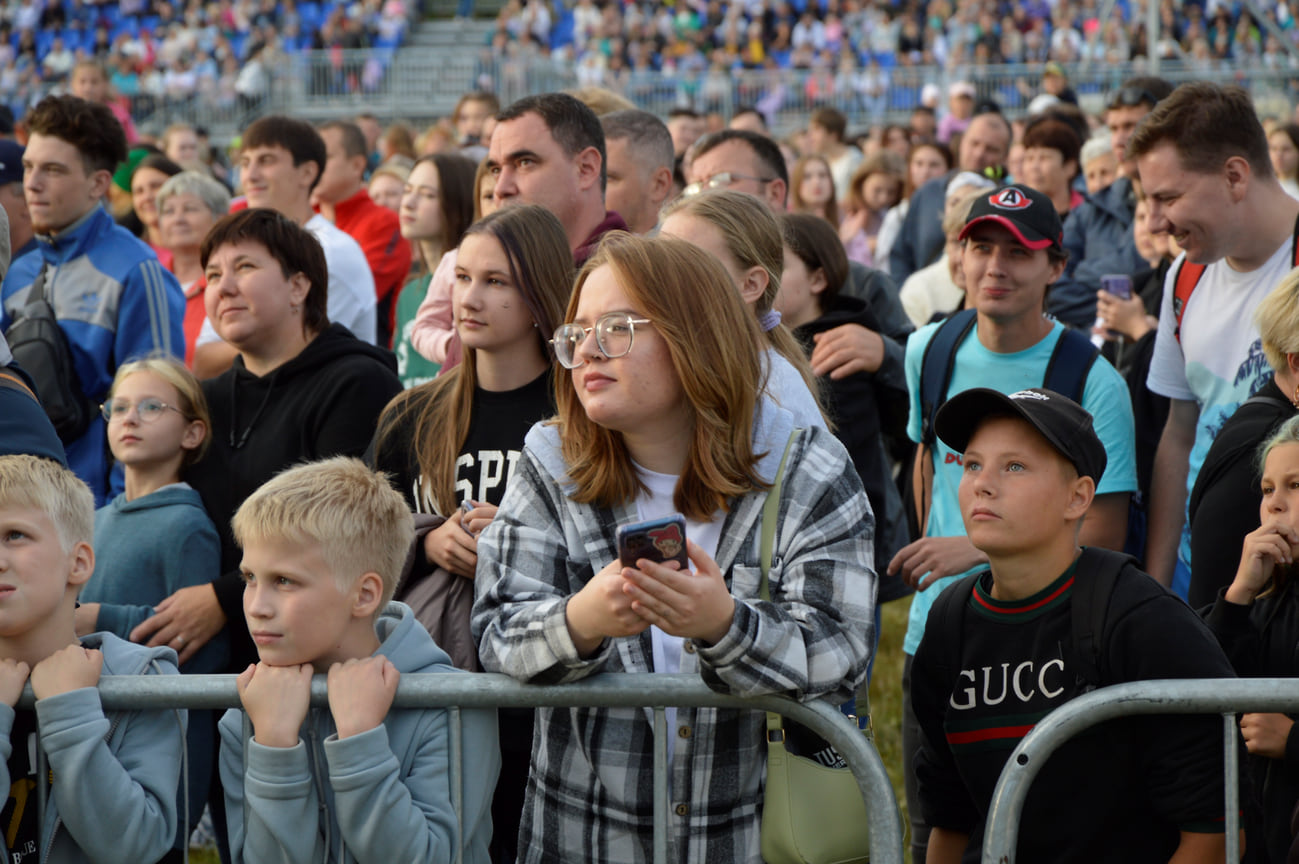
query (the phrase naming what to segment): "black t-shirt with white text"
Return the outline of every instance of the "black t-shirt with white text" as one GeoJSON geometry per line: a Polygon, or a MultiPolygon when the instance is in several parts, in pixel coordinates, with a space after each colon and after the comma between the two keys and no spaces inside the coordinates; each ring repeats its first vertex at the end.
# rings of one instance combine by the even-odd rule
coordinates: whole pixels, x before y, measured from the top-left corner
{"type": "Polygon", "coordinates": [[[30,710],[16,710],[11,736],[12,751],[7,763],[11,783],[7,799],[0,815],[0,824],[4,830],[4,843],[7,854],[2,864],[35,864],[38,860],[39,827],[36,785],[37,766],[35,756],[37,729],[35,712],[30,710]]]}
{"type": "MultiPolygon", "coordinates": [[[[549,369],[527,384],[514,390],[497,392],[476,388],[472,401],[472,420],[464,443],[457,457],[455,496],[458,503],[469,501],[499,505],[509,479],[522,453],[524,438],[534,423],[555,415],[553,375],[549,369]]],[[[415,513],[438,514],[434,500],[415,457],[414,435],[417,417],[409,416],[391,432],[377,459],[372,445],[370,456],[377,468],[391,474],[395,486],[404,496],[415,513]]]]}
{"type": "Polygon", "coordinates": [[[477,387],[473,401],[473,420],[456,463],[456,498],[462,503],[467,500],[499,505],[509,478],[519,459],[527,432],[537,421],[553,415],[553,379],[548,371],[526,385],[513,391],[493,392],[477,387]]]}
{"type": "MultiPolygon", "coordinates": [[[[922,729],[922,744],[916,762],[922,809],[927,823],[971,835],[964,861],[978,862],[986,819],[999,775],[1015,746],[1044,715],[1089,689],[1072,665],[1072,605],[1074,580],[1090,578],[1073,566],[1035,595],[1013,603],[992,598],[992,574],[986,571],[961,603],[961,627],[954,634],[934,625],[934,614],[915,657],[912,674],[913,706],[922,729]]],[[[1019,831],[1018,860],[1057,862],[1166,862],[1178,845],[1180,831],[1215,833],[1224,830],[1221,722],[1213,715],[1130,717],[1098,725],[1066,742],[1044,765],[1027,796],[1019,831]]],[[[1103,639],[1106,649],[1101,664],[1103,683],[1176,678],[1235,677],[1213,636],[1184,603],[1132,566],[1121,571],[1111,599],[1103,639]]]]}

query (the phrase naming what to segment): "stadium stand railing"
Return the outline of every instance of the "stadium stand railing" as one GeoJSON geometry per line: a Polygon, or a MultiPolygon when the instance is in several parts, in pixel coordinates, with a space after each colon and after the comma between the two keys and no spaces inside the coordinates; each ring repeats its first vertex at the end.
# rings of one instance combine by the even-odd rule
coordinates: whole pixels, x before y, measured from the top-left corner
{"type": "MultiPolygon", "coordinates": [[[[1043,64],[956,67],[897,67],[885,72],[876,92],[865,87],[862,68],[850,76],[807,70],[723,70],[689,74],[637,73],[593,82],[580,79],[575,65],[552,57],[498,59],[484,48],[478,54],[400,51],[379,73],[370,52],[300,52],[276,73],[269,102],[272,109],[315,119],[367,110],[406,120],[428,120],[449,114],[462,92],[489,89],[506,105],[521,96],[597,83],[625,96],[637,106],[662,116],[678,106],[728,116],[738,105],[756,106],[766,114],[775,132],[783,134],[803,126],[810,111],[827,104],[844,111],[853,127],[903,121],[918,104],[925,84],[936,84],[945,92],[951,81],[972,81],[982,99],[995,100],[1009,116],[1022,115],[1040,90],[1043,64]]],[[[1239,84],[1250,91],[1262,112],[1288,116],[1292,105],[1299,101],[1299,75],[1289,68],[1208,68],[1185,62],[1164,61],[1157,72],[1175,84],[1195,79],[1239,84]]],[[[1069,68],[1071,82],[1085,111],[1102,111],[1106,94],[1131,76],[1152,73],[1144,63],[1069,68]]]]}
{"type": "MultiPolygon", "coordinates": [[[[445,707],[451,709],[451,786],[458,819],[461,813],[460,709],[506,707],[627,707],[652,709],[655,726],[653,860],[658,864],[667,862],[668,786],[666,707],[716,707],[776,712],[808,728],[833,745],[852,770],[867,806],[871,838],[871,860],[883,864],[902,864],[902,825],[890,781],[879,754],[849,718],[825,702],[801,703],[784,696],[739,697],[711,691],[697,676],[682,674],[631,675],[598,674],[578,683],[557,685],[525,685],[499,674],[446,674],[409,674],[401,677],[394,701],[394,707],[445,707]]],[[[101,701],[105,709],[222,709],[239,706],[235,675],[187,675],[183,676],[110,676],[99,681],[101,701]]],[[[312,679],[312,706],[328,707],[326,677],[318,674],[312,679]]],[[[34,698],[29,684],[18,706],[32,708],[34,698]]]]}
{"type": "Polygon", "coordinates": [[[1123,717],[1170,714],[1221,714],[1224,753],[1226,861],[1240,861],[1239,760],[1237,715],[1246,712],[1273,712],[1292,713],[1299,709],[1299,679],[1209,679],[1144,681],[1101,688],[1069,701],[1038,722],[1013,751],[998,781],[987,820],[982,857],[983,864],[1013,864],[1021,815],[1031,784],[1052,753],[1070,739],[1100,723],[1123,717]]]}

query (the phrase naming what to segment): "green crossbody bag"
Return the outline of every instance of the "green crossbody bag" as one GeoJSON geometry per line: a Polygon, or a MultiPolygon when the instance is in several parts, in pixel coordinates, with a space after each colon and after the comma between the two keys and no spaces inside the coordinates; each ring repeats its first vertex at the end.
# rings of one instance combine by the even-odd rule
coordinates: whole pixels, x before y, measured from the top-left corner
{"type": "MultiPolygon", "coordinates": [[[[786,745],[791,733],[802,732],[801,738],[811,734],[794,723],[788,731],[780,714],[767,712],[768,759],[761,829],[761,853],[766,864],[854,864],[869,861],[869,836],[867,811],[859,786],[848,767],[831,767],[810,757],[793,753],[786,745]]],[[[773,551],[781,487],[789,452],[800,431],[796,429],[786,446],[775,481],[764,504],[760,540],[761,600],[770,601],[768,577],[773,551]]],[[[863,722],[857,721],[868,741],[872,738],[868,705],[863,722]]],[[[822,741],[820,745],[836,758],[838,754],[822,741]]]]}

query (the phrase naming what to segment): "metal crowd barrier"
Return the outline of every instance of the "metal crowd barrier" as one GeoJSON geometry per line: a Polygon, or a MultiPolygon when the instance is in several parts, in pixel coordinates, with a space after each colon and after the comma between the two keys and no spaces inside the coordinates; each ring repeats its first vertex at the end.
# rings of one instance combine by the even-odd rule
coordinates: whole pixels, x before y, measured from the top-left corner
{"type": "MultiPolygon", "coordinates": [[[[457,819],[461,817],[460,709],[508,707],[653,707],[655,729],[653,859],[656,864],[667,863],[668,785],[666,707],[729,708],[776,712],[807,727],[833,745],[849,765],[867,804],[872,860],[881,864],[902,864],[903,835],[900,817],[887,773],[876,749],[866,741],[856,725],[835,708],[822,702],[802,704],[784,696],[740,697],[712,692],[697,676],[686,674],[629,675],[623,674],[598,674],[575,684],[523,685],[501,674],[403,674],[393,703],[397,707],[441,707],[451,709],[451,783],[457,819]]],[[[113,676],[102,679],[99,688],[104,709],[222,709],[239,706],[235,675],[187,675],[183,676],[113,676]]],[[[314,676],[310,698],[314,707],[328,707],[325,675],[314,676]]],[[[34,699],[29,685],[18,705],[30,708],[34,699]]]]}
{"type": "Polygon", "coordinates": [[[1226,861],[1240,861],[1238,789],[1239,765],[1237,714],[1245,712],[1293,712],[1299,709],[1299,679],[1205,679],[1142,681],[1101,688],[1068,702],[1042,719],[1014,750],[997,783],[987,821],[982,856],[983,864],[1014,864],[1020,818],[1030,785],[1053,752],[1071,738],[1097,724],[1117,718],[1136,715],[1220,713],[1223,719],[1226,861]]]}

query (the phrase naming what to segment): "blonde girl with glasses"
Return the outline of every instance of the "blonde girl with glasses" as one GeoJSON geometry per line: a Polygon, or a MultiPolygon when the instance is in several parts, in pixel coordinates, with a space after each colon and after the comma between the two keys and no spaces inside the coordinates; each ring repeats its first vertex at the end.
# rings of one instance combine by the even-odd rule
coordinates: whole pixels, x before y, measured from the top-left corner
{"type": "MultiPolygon", "coordinates": [[[[555,340],[563,370],[556,379],[557,418],[532,428],[497,516],[481,535],[473,628],[484,667],[532,684],[565,683],[599,673],[677,672],[699,676],[714,689],[740,694],[778,693],[839,704],[851,698],[865,676],[874,627],[873,519],[860,482],[842,445],[821,427],[799,428],[792,414],[763,393],[761,333],[722,265],[709,253],[680,240],[610,235],[582,269],[555,340]],[[685,518],[689,572],[641,559],[624,567],[614,541],[617,526],[675,513],[685,518]],[[761,510],[784,457],[768,602],[759,601],[761,510]]],[[[579,848],[586,859],[619,864],[651,861],[653,732],[650,712],[638,708],[538,709],[527,794],[519,827],[521,863],[566,860],[579,848]]],[[[759,712],[684,708],[668,710],[667,750],[674,815],[668,825],[671,861],[758,862],[766,718],[759,712]]]]}
{"type": "MultiPolygon", "coordinates": [[[[124,475],[125,490],[95,513],[93,576],[81,591],[75,619],[78,637],[104,630],[127,640],[133,628],[154,614],[152,608],[182,588],[211,583],[220,573],[221,552],[217,531],[197,491],[184,481],[185,471],[204,456],[211,424],[206,400],[197,379],[182,365],[171,358],[150,358],[121,365],[101,410],[107,423],[108,444],[124,475]]],[[[190,814],[178,826],[174,849],[183,849],[206,804],[216,745],[214,712],[190,711],[187,736],[190,781],[176,812],[190,814]]],[[[222,634],[205,645],[179,668],[183,674],[206,674],[224,671],[229,652],[222,634]]]]}

